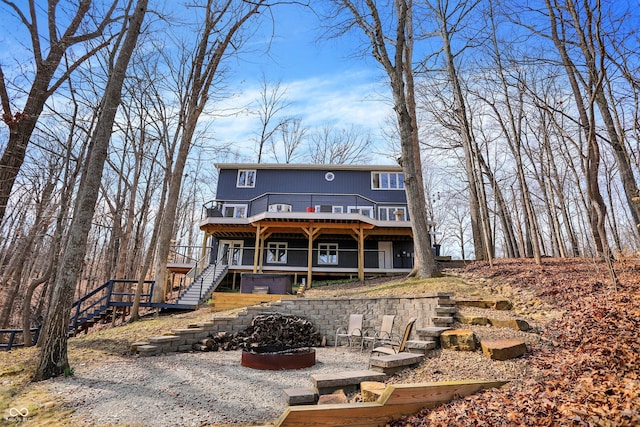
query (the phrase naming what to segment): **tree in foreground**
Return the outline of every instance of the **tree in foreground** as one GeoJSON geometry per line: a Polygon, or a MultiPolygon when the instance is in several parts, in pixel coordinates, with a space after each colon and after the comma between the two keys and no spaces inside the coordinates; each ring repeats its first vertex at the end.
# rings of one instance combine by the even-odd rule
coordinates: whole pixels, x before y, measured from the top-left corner
{"type": "Polygon", "coordinates": [[[389,4],[388,10],[384,10],[372,0],[359,1],[341,0],[333,0],[337,8],[334,18],[337,20],[346,15],[350,16],[337,24],[337,32],[342,34],[354,27],[359,28],[367,37],[374,57],[384,69],[388,77],[392,92],[393,106],[397,120],[401,146],[401,156],[398,160],[403,170],[405,187],[414,240],[415,261],[413,270],[409,275],[421,277],[432,277],[437,270],[431,246],[430,230],[427,217],[416,109],[413,66],[413,0],[395,0],[389,4]]]}
{"type": "Polygon", "coordinates": [[[83,259],[100,188],[103,171],[116,112],[120,103],[122,88],[130,58],[135,48],[147,7],[148,0],[138,0],[133,12],[123,28],[126,32],[119,51],[114,50],[115,64],[107,83],[101,105],[101,112],[90,143],[90,151],[77,198],[78,202],[69,233],[69,239],[62,258],[60,272],[53,286],[49,307],[43,329],[43,343],[38,366],[34,379],[43,380],[58,376],[69,370],[67,350],[67,341],[69,314],[82,265],[79,261],[83,259]]]}

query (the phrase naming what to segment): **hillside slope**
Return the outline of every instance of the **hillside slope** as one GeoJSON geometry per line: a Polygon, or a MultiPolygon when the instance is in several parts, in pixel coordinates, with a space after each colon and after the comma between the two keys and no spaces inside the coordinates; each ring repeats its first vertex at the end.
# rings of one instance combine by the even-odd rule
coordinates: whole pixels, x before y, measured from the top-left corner
{"type": "Polygon", "coordinates": [[[635,426],[640,425],[640,270],[639,260],[616,262],[615,267],[619,280],[618,286],[614,287],[604,266],[591,260],[573,259],[566,260],[546,259],[541,267],[528,260],[497,260],[493,268],[477,263],[466,268],[462,273],[467,278],[482,277],[484,284],[498,293],[510,294],[522,311],[535,312],[540,304],[553,307],[563,312],[562,316],[545,324],[540,330],[541,340],[531,348],[533,354],[528,359],[529,371],[526,377],[498,390],[493,390],[458,400],[446,406],[394,421],[390,426],[449,426],[453,425],[476,426],[556,426],[635,426]]]}

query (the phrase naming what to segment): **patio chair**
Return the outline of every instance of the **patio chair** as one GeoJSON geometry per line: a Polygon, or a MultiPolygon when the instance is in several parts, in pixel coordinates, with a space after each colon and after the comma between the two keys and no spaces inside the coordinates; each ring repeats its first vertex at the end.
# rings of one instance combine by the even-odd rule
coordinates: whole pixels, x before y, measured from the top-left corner
{"type": "Polygon", "coordinates": [[[349,323],[347,328],[341,327],[336,330],[336,332],[334,348],[337,348],[340,339],[345,337],[348,341],[349,347],[351,347],[354,341],[358,339],[362,340],[363,319],[364,315],[360,314],[351,314],[349,317],[349,323]]]}
{"type": "Polygon", "coordinates": [[[380,328],[377,330],[370,328],[364,331],[361,346],[361,351],[363,351],[365,346],[370,345],[371,349],[375,348],[378,343],[381,345],[388,344],[395,341],[399,341],[400,337],[392,332],[395,318],[395,315],[384,315],[382,321],[380,328]]]}
{"type": "Polygon", "coordinates": [[[374,347],[372,351],[372,356],[374,353],[395,354],[405,351],[406,342],[407,342],[410,336],[415,323],[417,319],[412,317],[407,324],[401,341],[390,342],[378,347],[374,347]]]}

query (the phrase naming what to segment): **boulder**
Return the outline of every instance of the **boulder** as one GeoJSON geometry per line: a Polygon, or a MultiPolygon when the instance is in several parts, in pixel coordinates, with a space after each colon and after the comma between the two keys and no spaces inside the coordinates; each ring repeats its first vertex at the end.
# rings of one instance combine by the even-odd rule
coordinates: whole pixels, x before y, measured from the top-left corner
{"type": "Polygon", "coordinates": [[[530,325],[526,321],[519,319],[497,320],[499,319],[489,319],[491,325],[497,327],[503,327],[521,331],[527,331],[531,329],[530,325]]]}
{"type": "Polygon", "coordinates": [[[499,340],[482,340],[481,343],[483,354],[490,359],[502,361],[516,358],[525,354],[527,350],[525,342],[521,339],[501,339],[499,340]]]}
{"type": "Polygon", "coordinates": [[[383,382],[371,381],[365,381],[360,384],[361,394],[363,402],[374,402],[382,395],[386,388],[386,386],[383,382]]]}
{"type": "Polygon", "coordinates": [[[476,342],[476,338],[472,330],[455,329],[442,332],[440,337],[440,341],[442,349],[448,349],[460,351],[475,351],[477,347],[476,342]]]}
{"type": "Polygon", "coordinates": [[[318,405],[325,404],[344,404],[349,402],[344,391],[342,390],[337,390],[330,394],[321,395],[318,401],[318,405]]]}

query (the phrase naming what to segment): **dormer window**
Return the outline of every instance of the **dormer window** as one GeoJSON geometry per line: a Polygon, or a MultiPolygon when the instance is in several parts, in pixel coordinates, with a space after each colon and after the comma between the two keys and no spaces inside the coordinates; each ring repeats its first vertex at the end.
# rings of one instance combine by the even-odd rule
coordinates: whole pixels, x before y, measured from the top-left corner
{"type": "Polygon", "coordinates": [[[404,174],[400,172],[372,172],[371,176],[372,178],[372,189],[387,189],[400,190],[404,189],[404,174]]]}
{"type": "Polygon", "coordinates": [[[256,170],[238,170],[237,187],[240,188],[255,188],[256,170]]]}

